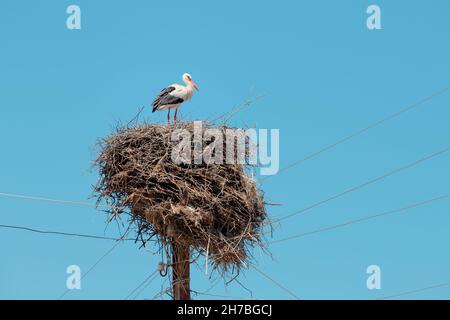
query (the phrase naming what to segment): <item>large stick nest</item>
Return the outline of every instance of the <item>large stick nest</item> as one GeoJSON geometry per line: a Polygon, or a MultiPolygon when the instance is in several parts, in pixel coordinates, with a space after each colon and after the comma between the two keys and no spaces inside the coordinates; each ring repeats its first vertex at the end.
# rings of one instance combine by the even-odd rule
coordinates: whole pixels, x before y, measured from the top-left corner
{"type": "MultiPolygon", "coordinates": [[[[170,139],[174,129],[187,129],[191,134],[194,148],[194,126],[192,122],[179,122],[173,126],[145,124],[130,128],[122,128],[100,142],[101,152],[96,162],[100,176],[95,192],[99,202],[105,200],[110,208],[109,213],[115,218],[124,213],[129,214],[138,227],[137,239],[156,239],[163,249],[173,241],[188,245],[199,253],[207,256],[215,267],[222,267],[225,271],[230,267],[242,268],[250,257],[250,248],[256,245],[264,247],[262,230],[267,218],[262,192],[258,190],[254,179],[249,176],[250,164],[205,164],[177,164],[172,161],[171,154],[176,143],[170,139]]],[[[225,135],[226,126],[216,127],[225,135]]],[[[204,148],[212,142],[202,141],[204,148]]],[[[203,124],[203,131],[212,126],[203,124]]],[[[226,147],[223,147],[224,160],[226,147]]]]}

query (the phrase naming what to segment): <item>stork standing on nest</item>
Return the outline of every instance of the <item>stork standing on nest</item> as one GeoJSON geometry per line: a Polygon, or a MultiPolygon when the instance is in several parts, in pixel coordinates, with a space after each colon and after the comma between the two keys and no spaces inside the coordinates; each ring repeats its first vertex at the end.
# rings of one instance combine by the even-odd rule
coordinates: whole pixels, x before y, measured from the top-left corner
{"type": "Polygon", "coordinates": [[[182,77],[182,78],[186,86],[181,85],[177,84],[173,84],[166,88],[161,91],[152,103],[152,112],[168,109],[167,118],[169,124],[170,122],[170,110],[175,108],[174,121],[176,123],[178,109],[181,103],[190,100],[195,90],[199,91],[198,87],[193,80],[191,75],[185,72],[182,77]]]}

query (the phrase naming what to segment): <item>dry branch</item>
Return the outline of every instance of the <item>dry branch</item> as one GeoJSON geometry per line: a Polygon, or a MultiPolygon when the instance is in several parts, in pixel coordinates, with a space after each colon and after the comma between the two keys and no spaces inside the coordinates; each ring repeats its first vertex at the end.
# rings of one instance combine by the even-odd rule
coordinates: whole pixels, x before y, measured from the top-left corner
{"type": "MultiPolygon", "coordinates": [[[[155,237],[162,249],[173,241],[188,245],[194,250],[208,257],[214,267],[223,271],[240,269],[250,257],[250,246],[264,246],[262,239],[262,227],[268,222],[262,192],[258,190],[255,181],[248,176],[249,164],[175,164],[171,159],[171,153],[175,143],[171,141],[172,131],[176,129],[187,129],[193,136],[193,122],[179,122],[173,126],[146,124],[118,129],[115,133],[100,142],[101,151],[96,163],[100,176],[95,192],[99,203],[104,201],[111,207],[107,211],[113,219],[123,214],[129,214],[137,228],[137,239],[144,242],[155,237]]],[[[217,129],[225,133],[226,127],[220,125],[217,129]]],[[[207,129],[211,125],[204,125],[203,130],[207,129]]],[[[203,147],[209,144],[203,141],[203,147]]]]}

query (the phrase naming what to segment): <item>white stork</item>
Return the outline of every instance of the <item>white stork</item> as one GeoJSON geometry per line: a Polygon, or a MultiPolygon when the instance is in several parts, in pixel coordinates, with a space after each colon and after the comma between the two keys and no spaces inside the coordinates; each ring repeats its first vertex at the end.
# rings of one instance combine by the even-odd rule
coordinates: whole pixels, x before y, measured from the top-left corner
{"type": "Polygon", "coordinates": [[[166,88],[161,91],[152,103],[152,112],[168,109],[167,119],[170,124],[170,110],[175,108],[174,121],[175,123],[177,119],[177,112],[179,107],[181,103],[188,100],[193,96],[194,88],[199,91],[198,87],[193,80],[190,74],[184,72],[182,78],[186,86],[181,85],[177,84],[173,84],[166,88]]]}

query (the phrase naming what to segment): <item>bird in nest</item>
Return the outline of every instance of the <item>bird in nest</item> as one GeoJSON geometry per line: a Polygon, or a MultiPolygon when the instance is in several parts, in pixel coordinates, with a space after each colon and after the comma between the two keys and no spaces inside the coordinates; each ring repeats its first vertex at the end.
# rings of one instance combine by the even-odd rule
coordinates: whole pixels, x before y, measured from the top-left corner
{"type": "Polygon", "coordinates": [[[199,90],[196,84],[193,80],[191,75],[185,72],[182,77],[185,84],[185,86],[178,84],[173,84],[163,89],[157,96],[152,103],[152,112],[164,110],[168,109],[167,118],[168,123],[170,123],[170,113],[171,109],[175,109],[174,122],[176,122],[178,109],[183,102],[190,100],[195,90],[199,91],[199,90]]]}

